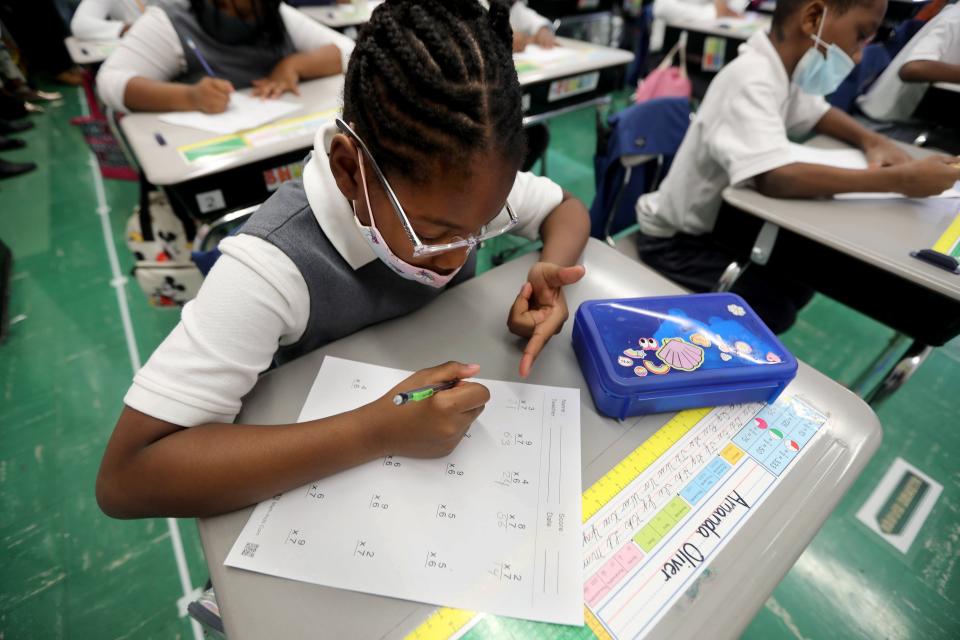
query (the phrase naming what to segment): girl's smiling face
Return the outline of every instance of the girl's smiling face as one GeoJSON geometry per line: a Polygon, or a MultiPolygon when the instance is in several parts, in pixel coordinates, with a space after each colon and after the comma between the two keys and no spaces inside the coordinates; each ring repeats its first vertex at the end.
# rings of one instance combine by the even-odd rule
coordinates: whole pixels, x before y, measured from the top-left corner
{"type": "MultiPolygon", "coordinates": [[[[400,177],[386,177],[416,233],[424,244],[442,244],[479,234],[482,228],[494,220],[502,211],[519,169],[518,163],[506,161],[497,150],[485,149],[474,154],[463,169],[454,171],[435,161],[422,168],[429,179],[414,181],[400,177]]],[[[468,253],[466,248],[415,258],[412,244],[368,158],[364,157],[364,171],[370,202],[366,199],[360,170],[358,145],[346,135],[338,134],[333,140],[329,157],[330,166],[339,188],[345,197],[355,203],[357,217],[363,225],[369,226],[372,211],[374,222],[392,252],[403,261],[445,275],[461,267],[467,261],[468,253]]]]}

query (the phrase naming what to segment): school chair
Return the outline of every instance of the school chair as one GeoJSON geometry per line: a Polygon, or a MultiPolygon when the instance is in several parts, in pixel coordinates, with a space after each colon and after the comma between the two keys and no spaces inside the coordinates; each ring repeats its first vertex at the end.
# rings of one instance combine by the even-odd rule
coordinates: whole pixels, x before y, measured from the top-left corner
{"type": "Polygon", "coordinates": [[[609,129],[598,133],[598,152],[594,159],[595,171],[596,197],[590,207],[591,235],[614,246],[614,235],[623,231],[632,231],[636,221],[635,204],[640,195],[656,189],[665,175],[689,126],[691,115],[690,101],[686,98],[667,97],[654,99],[634,105],[608,118],[609,129]]]}
{"type": "Polygon", "coordinates": [[[191,253],[191,259],[205,278],[221,254],[218,246],[220,241],[228,237],[238,234],[246,220],[258,209],[260,205],[256,205],[239,210],[230,212],[211,222],[203,225],[198,229],[193,245],[194,249],[191,253]]]}
{"type": "Polygon", "coordinates": [[[856,109],[856,99],[868,91],[875,81],[883,72],[891,62],[892,58],[886,46],[880,43],[873,43],[864,48],[863,55],[861,60],[839,86],[835,92],[827,96],[827,101],[833,106],[848,113],[853,113],[856,109]]]}

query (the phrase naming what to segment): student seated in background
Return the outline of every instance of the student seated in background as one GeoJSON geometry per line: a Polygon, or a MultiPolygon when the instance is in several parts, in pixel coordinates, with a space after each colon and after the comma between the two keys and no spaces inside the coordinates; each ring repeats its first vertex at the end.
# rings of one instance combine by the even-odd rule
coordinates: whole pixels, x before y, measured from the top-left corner
{"type": "Polygon", "coordinates": [[[116,40],[125,34],[136,20],[146,11],[146,6],[153,0],[82,0],[75,12],[70,24],[72,34],[77,38],[85,40],[116,40]]]}
{"type": "Polygon", "coordinates": [[[105,103],[118,111],[162,111],[199,110],[210,114],[225,111],[233,90],[253,86],[253,94],[273,99],[285,92],[298,93],[299,81],[342,73],[354,43],[348,38],[320,24],[278,0],[157,0],[123,37],[120,45],[101,67],[97,77],[98,90],[105,103]],[[192,40],[198,51],[188,45],[192,40]]]}
{"type": "Polygon", "coordinates": [[[749,4],[749,0],[655,0],[653,12],[655,18],[666,21],[677,20],[713,20],[717,18],[742,16],[749,4]]]}
{"type": "Polygon", "coordinates": [[[546,48],[552,48],[556,43],[552,22],[527,6],[525,0],[514,0],[510,10],[510,25],[513,30],[513,51],[518,52],[524,50],[528,44],[534,44],[546,48]]]}
{"type": "MultiPolygon", "coordinates": [[[[941,156],[914,161],[890,140],[863,127],[845,113],[832,107],[821,97],[832,92],[848,74],[884,18],[886,0],[779,0],[772,21],[772,33],[755,33],[742,47],[739,56],[721,70],[712,82],[659,191],[641,196],[636,206],[641,230],[637,245],[642,260],[676,282],[697,292],[710,291],[734,257],[711,236],[722,201],[722,190],[730,185],[752,183],[762,194],[779,198],[820,198],[843,192],[899,192],[916,198],[939,194],[960,178],[957,159],[941,156]],[[852,170],[792,161],[788,135],[799,136],[811,131],[832,136],[863,149],[871,166],[864,170],[852,170]]],[[[733,290],[744,296],[773,331],[783,332],[793,324],[798,310],[812,297],[811,290],[754,264],[739,279],[733,290]]]]}
{"type": "Polygon", "coordinates": [[[904,47],[873,85],[869,92],[859,98],[857,102],[860,109],[871,118],[882,121],[902,121],[910,119],[932,82],[960,83],[960,5],[954,4],[945,7],[924,26],[904,47]]]}

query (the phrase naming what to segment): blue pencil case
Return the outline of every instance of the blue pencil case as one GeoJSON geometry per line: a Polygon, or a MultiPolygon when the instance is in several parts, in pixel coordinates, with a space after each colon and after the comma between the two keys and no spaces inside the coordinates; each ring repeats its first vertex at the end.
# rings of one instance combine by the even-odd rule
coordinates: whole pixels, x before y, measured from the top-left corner
{"type": "Polygon", "coordinates": [[[755,401],[773,402],[796,375],[798,363],[741,297],[727,292],[661,297],[599,300],[586,301],[577,309],[573,331],[573,346],[598,411],[608,416],[622,419],[628,416],[755,401]]]}

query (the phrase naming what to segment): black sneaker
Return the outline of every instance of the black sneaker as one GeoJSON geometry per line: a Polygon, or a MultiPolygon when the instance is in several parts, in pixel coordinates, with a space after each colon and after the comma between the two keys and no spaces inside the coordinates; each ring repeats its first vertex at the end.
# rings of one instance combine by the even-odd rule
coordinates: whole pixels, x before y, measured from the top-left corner
{"type": "Polygon", "coordinates": [[[27,145],[23,140],[12,138],[8,138],[4,136],[0,135],[0,151],[6,151],[23,148],[27,145]]]}
{"type": "Polygon", "coordinates": [[[36,169],[37,165],[33,162],[21,163],[12,163],[0,159],[0,179],[14,177],[31,171],[36,169]]]}
{"type": "Polygon", "coordinates": [[[0,119],[0,135],[5,135],[23,132],[34,127],[33,123],[27,120],[14,121],[2,119],[0,119]]]}

